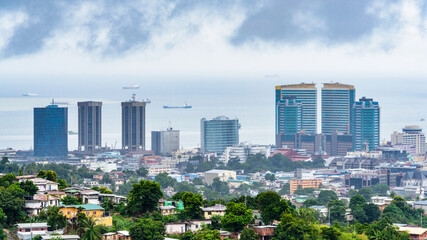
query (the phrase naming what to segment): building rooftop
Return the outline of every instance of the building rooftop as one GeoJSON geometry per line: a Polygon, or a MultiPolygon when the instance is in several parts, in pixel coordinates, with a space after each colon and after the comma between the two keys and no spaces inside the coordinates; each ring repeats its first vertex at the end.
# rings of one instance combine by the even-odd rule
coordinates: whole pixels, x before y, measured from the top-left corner
{"type": "Polygon", "coordinates": [[[96,204],[83,204],[81,205],[63,205],[60,207],[73,208],[73,207],[76,208],[82,207],[85,210],[103,210],[105,209],[100,206],[96,204]]]}
{"type": "Polygon", "coordinates": [[[413,227],[399,227],[399,231],[405,231],[409,233],[411,235],[421,235],[425,233],[426,231],[427,233],[427,228],[413,227]]]}
{"type": "Polygon", "coordinates": [[[215,205],[210,207],[202,208],[203,211],[224,211],[226,210],[226,206],[219,204],[215,204],[215,205]]]}
{"type": "Polygon", "coordinates": [[[17,227],[21,229],[38,228],[46,228],[50,226],[45,222],[46,223],[22,223],[16,224],[17,227]]]}
{"type": "Polygon", "coordinates": [[[33,200],[43,201],[52,200],[56,200],[59,198],[46,194],[36,194],[33,196],[33,200]]]}
{"type": "Polygon", "coordinates": [[[79,239],[81,238],[77,235],[50,235],[48,236],[43,236],[42,238],[43,240],[56,239],[61,239],[65,240],[70,239],[79,239]]]}

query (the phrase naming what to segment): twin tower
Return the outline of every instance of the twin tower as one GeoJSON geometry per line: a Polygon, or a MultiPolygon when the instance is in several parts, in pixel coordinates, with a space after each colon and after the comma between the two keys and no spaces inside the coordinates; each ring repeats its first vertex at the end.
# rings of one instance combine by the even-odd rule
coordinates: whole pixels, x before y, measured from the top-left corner
{"type": "MultiPolygon", "coordinates": [[[[356,95],[355,86],[337,83],[324,83],[321,92],[321,130],[322,134],[344,134],[352,136],[353,148],[347,150],[374,150],[380,143],[380,109],[378,103],[373,101],[373,99],[363,98],[356,101],[356,95]]],[[[312,135],[317,133],[317,102],[318,97],[316,84],[312,83],[295,84],[276,86],[276,145],[281,146],[282,135],[293,135],[301,133],[312,135]]]]}
{"type": "MultiPolygon", "coordinates": [[[[63,157],[68,155],[68,107],[60,107],[52,101],[52,104],[42,108],[34,108],[34,156],[45,157],[63,157]]],[[[102,144],[102,102],[88,101],[84,102],[78,102],[78,150],[84,152],[92,152],[101,150],[102,144]]],[[[146,109],[146,102],[142,101],[137,101],[134,99],[121,103],[122,109],[122,149],[128,151],[134,151],[145,150],[146,109]]]]}

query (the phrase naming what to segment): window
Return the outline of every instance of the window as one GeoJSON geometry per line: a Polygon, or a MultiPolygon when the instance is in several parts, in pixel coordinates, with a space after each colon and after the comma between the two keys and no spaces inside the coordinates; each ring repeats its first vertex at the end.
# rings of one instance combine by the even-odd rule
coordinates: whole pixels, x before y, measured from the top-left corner
{"type": "Polygon", "coordinates": [[[86,212],[87,217],[88,216],[90,212],[86,212]]]}
{"type": "Polygon", "coordinates": [[[93,215],[96,215],[96,211],[95,212],[94,210],[93,215]]]}

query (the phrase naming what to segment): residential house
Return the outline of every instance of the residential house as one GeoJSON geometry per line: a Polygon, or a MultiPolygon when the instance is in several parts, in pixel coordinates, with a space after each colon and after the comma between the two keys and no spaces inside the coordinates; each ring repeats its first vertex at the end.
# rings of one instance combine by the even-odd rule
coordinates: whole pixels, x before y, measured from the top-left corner
{"type": "Polygon", "coordinates": [[[212,170],[205,172],[205,182],[210,185],[212,184],[214,179],[219,177],[220,181],[226,181],[229,179],[236,179],[236,171],[213,169],[215,170],[212,170]]]}
{"type": "Polygon", "coordinates": [[[378,206],[381,211],[383,211],[385,207],[386,207],[391,203],[393,199],[389,197],[378,196],[375,196],[371,197],[371,202],[378,206]]]}
{"type": "Polygon", "coordinates": [[[160,206],[159,208],[161,212],[162,215],[165,216],[171,215],[175,214],[175,207],[173,206],[160,206]]]}
{"type": "Polygon", "coordinates": [[[37,216],[43,208],[45,208],[51,206],[58,206],[59,202],[59,198],[52,196],[48,194],[35,194],[32,200],[26,200],[25,203],[25,209],[26,213],[30,216],[37,216]]]}
{"type": "Polygon", "coordinates": [[[83,204],[94,204],[98,205],[100,204],[99,199],[99,195],[101,194],[97,191],[93,190],[89,189],[91,190],[82,190],[75,196],[80,197],[81,197],[83,201],[83,204]]]}
{"type": "Polygon", "coordinates": [[[263,226],[251,226],[251,227],[255,232],[255,233],[259,235],[259,239],[262,240],[268,240],[272,239],[275,230],[277,226],[273,225],[265,225],[263,226]]]}
{"type": "Polygon", "coordinates": [[[411,240],[423,240],[427,239],[427,228],[413,227],[399,227],[399,232],[408,232],[411,240]]]}
{"type": "MultiPolygon", "coordinates": [[[[48,180],[40,178],[33,178],[28,180],[31,181],[38,187],[38,191],[39,193],[43,193],[47,191],[57,191],[59,190],[58,185],[58,183],[48,180]]],[[[19,181],[21,182],[26,181],[27,179],[23,179],[19,181]]]]}
{"type": "Polygon", "coordinates": [[[100,193],[99,196],[100,201],[103,201],[104,198],[108,198],[110,200],[114,203],[119,204],[121,202],[126,202],[127,200],[127,198],[123,196],[112,194],[104,194],[100,193]]]}
{"type": "Polygon", "coordinates": [[[116,232],[112,232],[103,234],[102,240],[131,240],[131,239],[130,235],[128,231],[118,231],[116,232]]]}
{"type": "Polygon", "coordinates": [[[427,200],[423,200],[425,201],[417,201],[412,203],[412,206],[416,209],[423,209],[426,215],[427,207],[427,200]]]}
{"type": "Polygon", "coordinates": [[[38,235],[43,236],[47,234],[48,229],[49,225],[46,223],[19,223],[21,224],[16,224],[17,228],[17,235],[19,239],[25,240],[30,239],[38,235]]]}
{"type": "Polygon", "coordinates": [[[223,216],[225,215],[226,206],[219,204],[215,204],[215,205],[210,207],[202,208],[202,210],[204,213],[204,218],[207,219],[211,219],[212,217],[216,215],[223,216]]]}
{"type": "Polygon", "coordinates": [[[188,231],[190,231],[195,232],[202,228],[203,225],[207,225],[211,224],[211,220],[189,220],[191,221],[180,222],[170,223],[166,223],[165,225],[166,233],[167,235],[178,234],[182,234],[188,231]]]}
{"type": "Polygon", "coordinates": [[[77,217],[79,207],[80,208],[82,208],[82,212],[88,217],[92,217],[96,220],[96,225],[101,225],[112,226],[112,217],[110,216],[105,216],[104,208],[98,205],[94,204],[85,204],[83,205],[66,205],[60,206],[60,213],[61,213],[68,218],[66,219],[71,219],[77,217]]]}

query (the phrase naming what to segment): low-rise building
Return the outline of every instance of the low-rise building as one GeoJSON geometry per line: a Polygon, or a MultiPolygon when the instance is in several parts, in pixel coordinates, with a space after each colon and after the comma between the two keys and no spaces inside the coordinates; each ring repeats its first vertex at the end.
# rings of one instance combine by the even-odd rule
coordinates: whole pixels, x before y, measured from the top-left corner
{"type": "Polygon", "coordinates": [[[160,206],[159,208],[161,212],[162,215],[165,216],[171,215],[175,214],[175,207],[173,206],[160,206]]]}
{"type": "Polygon", "coordinates": [[[399,232],[405,232],[409,233],[410,237],[411,240],[416,240],[427,239],[427,228],[413,227],[399,227],[399,232]]]}
{"type": "Polygon", "coordinates": [[[216,215],[223,216],[225,215],[226,206],[219,204],[215,204],[215,205],[210,207],[202,208],[202,210],[204,213],[204,218],[207,219],[211,219],[212,217],[216,215]]]}
{"type": "Polygon", "coordinates": [[[52,206],[58,206],[59,200],[57,197],[51,196],[47,194],[35,194],[32,200],[26,200],[25,203],[25,209],[26,213],[30,216],[37,216],[43,208],[49,207],[52,206]]]}
{"type": "Polygon", "coordinates": [[[172,167],[168,165],[147,165],[148,175],[153,176],[158,175],[160,173],[166,173],[170,174],[172,170],[172,167]]]}
{"type": "Polygon", "coordinates": [[[196,232],[197,231],[202,228],[203,225],[208,225],[212,223],[211,220],[189,220],[191,221],[179,222],[171,223],[167,223],[165,224],[166,234],[169,235],[178,234],[182,234],[188,231],[196,232]]]}
{"type": "Polygon", "coordinates": [[[94,204],[85,204],[81,205],[63,205],[59,207],[59,212],[65,216],[68,218],[66,219],[71,219],[77,217],[79,207],[80,208],[82,208],[82,213],[86,214],[87,217],[93,217],[96,223],[96,225],[101,225],[112,226],[112,217],[110,216],[105,216],[104,208],[98,205],[94,204]]]}
{"type": "MultiPolygon", "coordinates": [[[[48,180],[40,178],[33,178],[27,180],[34,182],[32,183],[38,187],[38,191],[39,193],[43,193],[47,191],[57,191],[59,190],[58,185],[58,183],[48,180]]],[[[27,181],[23,179],[18,182],[20,182],[27,181]]]]}
{"type": "Polygon", "coordinates": [[[103,234],[103,240],[131,240],[131,238],[129,232],[130,231],[119,231],[115,232],[111,232],[103,234]]]}
{"type": "Polygon", "coordinates": [[[322,180],[320,179],[293,179],[289,181],[290,185],[290,193],[292,194],[298,189],[303,188],[301,189],[308,188],[319,188],[319,187],[322,182],[322,180]]]}
{"type": "Polygon", "coordinates": [[[17,228],[17,235],[19,239],[26,239],[24,240],[31,239],[38,235],[43,236],[47,234],[48,229],[49,225],[46,223],[19,223],[21,224],[16,224],[17,228]]]}
{"type": "Polygon", "coordinates": [[[272,238],[274,234],[274,232],[277,226],[273,225],[266,225],[264,226],[254,226],[250,227],[256,232],[254,233],[258,234],[260,240],[268,240],[272,238]]]}
{"type": "Polygon", "coordinates": [[[212,184],[214,179],[218,177],[220,181],[226,181],[229,179],[236,179],[236,173],[235,171],[225,170],[219,170],[215,169],[213,170],[212,170],[205,172],[205,182],[210,185],[212,184]]]}
{"type": "Polygon", "coordinates": [[[66,240],[78,240],[81,238],[77,235],[51,235],[47,236],[43,236],[42,239],[43,240],[52,240],[50,239],[55,240],[59,239],[66,240]]]}
{"type": "Polygon", "coordinates": [[[77,195],[77,197],[81,197],[83,202],[83,204],[94,204],[98,205],[100,204],[99,199],[100,192],[90,189],[88,190],[81,190],[77,195]]]}

